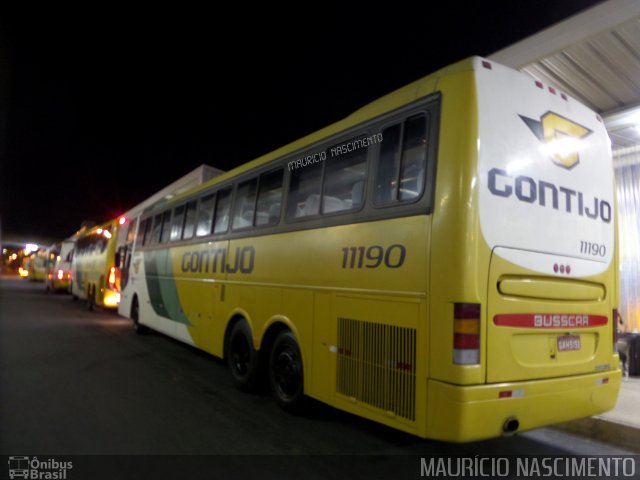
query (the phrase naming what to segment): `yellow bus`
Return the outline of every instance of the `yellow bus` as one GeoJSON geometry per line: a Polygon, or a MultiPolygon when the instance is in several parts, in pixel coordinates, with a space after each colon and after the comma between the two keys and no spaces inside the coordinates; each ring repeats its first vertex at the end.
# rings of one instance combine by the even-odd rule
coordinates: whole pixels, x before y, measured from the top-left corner
{"type": "Polygon", "coordinates": [[[460,442],[500,436],[603,412],[614,407],[621,378],[614,349],[614,310],[618,305],[613,176],[610,143],[601,118],[576,100],[525,75],[476,56],[440,70],[365,106],[345,119],[220,176],[184,194],[155,204],[129,224],[127,278],[118,312],[132,319],[137,331],[150,327],[227,360],[233,379],[240,389],[254,389],[266,375],[276,402],[286,410],[300,410],[308,397],[421,437],[460,442]]]}
{"type": "Polygon", "coordinates": [[[86,300],[88,309],[92,310],[96,307],[116,308],[120,300],[120,274],[116,265],[116,245],[117,231],[122,219],[116,219],[98,226],[86,229],[77,235],[75,247],[71,256],[71,293],[74,299],[86,300]]]}
{"type": "Polygon", "coordinates": [[[33,252],[30,256],[28,271],[28,277],[30,281],[44,281],[46,274],[46,261],[47,257],[45,249],[39,249],[35,252],[33,252]]]}

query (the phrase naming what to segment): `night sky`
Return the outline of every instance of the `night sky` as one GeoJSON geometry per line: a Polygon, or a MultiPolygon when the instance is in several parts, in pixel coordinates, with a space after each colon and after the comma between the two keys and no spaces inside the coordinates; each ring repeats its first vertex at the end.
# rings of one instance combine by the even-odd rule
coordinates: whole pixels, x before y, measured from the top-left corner
{"type": "Polygon", "coordinates": [[[486,1],[421,2],[422,7],[392,1],[386,9],[363,2],[359,7],[301,3],[291,19],[272,2],[261,8],[237,3],[232,12],[211,8],[134,12],[129,10],[75,11],[10,18],[0,19],[1,96],[6,130],[0,133],[0,209],[3,232],[63,238],[73,234],[83,220],[105,221],[118,215],[203,163],[227,170],[337,121],[367,103],[441,67],[471,55],[488,55],[595,4],[597,0],[486,1]]]}

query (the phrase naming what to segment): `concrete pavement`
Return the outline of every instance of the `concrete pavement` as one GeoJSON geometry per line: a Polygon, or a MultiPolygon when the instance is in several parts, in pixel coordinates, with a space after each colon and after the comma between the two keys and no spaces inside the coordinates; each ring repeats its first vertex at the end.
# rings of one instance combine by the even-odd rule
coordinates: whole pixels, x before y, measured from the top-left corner
{"type": "Polygon", "coordinates": [[[640,453],[640,377],[631,377],[627,379],[623,379],[617,404],[614,409],[601,415],[562,424],[556,427],[561,430],[589,437],[593,439],[640,453]]]}

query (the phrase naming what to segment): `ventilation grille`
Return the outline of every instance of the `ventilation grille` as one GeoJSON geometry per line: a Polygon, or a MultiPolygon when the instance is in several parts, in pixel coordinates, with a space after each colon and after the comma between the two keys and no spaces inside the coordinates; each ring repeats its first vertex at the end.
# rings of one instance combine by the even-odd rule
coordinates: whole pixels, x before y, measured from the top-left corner
{"type": "Polygon", "coordinates": [[[337,391],[364,403],[413,421],[415,417],[415,329],[406,328],[339,318],[338,322],[337,377],[337,391]]]}

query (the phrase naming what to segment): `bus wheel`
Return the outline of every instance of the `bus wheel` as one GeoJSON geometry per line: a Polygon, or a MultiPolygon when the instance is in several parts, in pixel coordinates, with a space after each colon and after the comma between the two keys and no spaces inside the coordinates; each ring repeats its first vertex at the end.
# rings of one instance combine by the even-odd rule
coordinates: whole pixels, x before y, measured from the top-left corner
{"type": "Polygon", "coordinates": [[[93,289],[91,285],[88,287],[87,298],[87,308],[90,312],[91,311],[95,310],[95,308],[94,287],[93,289]]]}
{"type": "Polygon", "coordinates": [[[139,323],[139,304],[136,296],[133,300],[131,310],[131,317],[133,324],[134,330],[136,334],[144,334],[148,331],[147,327],[139,323]]]}
{"type": "Polygon", "coordinates": [[[307,403],[304,393],[303,368],[300,350],[294,335],[286,329],[278,335],[271,351],[269,365],[269,377],[272,394],[279,406],[284,410],[290,413],[300,414],[306,409],[307,403]]]}
{"type": "Polygon", "coordinates": [[[252,344],[252,335],[249,327],[244,320],[239,320],[233,327],[229,336],[228,345],[228,365],[235,385],[239,390],[247,392],[256,391],[259,378],[257,365],[258,363],[258,355],[252,344]]]}

